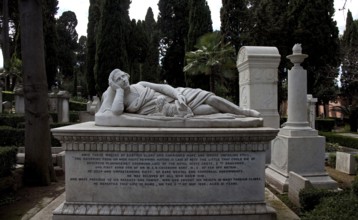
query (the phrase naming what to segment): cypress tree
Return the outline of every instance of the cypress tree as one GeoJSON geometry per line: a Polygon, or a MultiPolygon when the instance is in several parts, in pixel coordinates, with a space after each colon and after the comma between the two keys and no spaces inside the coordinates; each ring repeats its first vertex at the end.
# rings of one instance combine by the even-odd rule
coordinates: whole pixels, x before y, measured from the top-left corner
{"type": "Polygon", "coordinates": [[[170,84],[174,86],[184,86],[184,76],[183,69],[184,65],[185,49],[185,43],[188,32],[188,16],[189,18],[188,0],[160,0],[158,4],[159,8],[159,13],[158,20],[159,28],[161,32],[161,51],[162,61],[162,79],[167,81],[170,84]]]}
{"type": "Polygon", "coordinates": [[[344,33],[342,38],[341,45],[342,62],[341,89],[342,92],[348,100],[348,105],[351,105],[357,108],[358,104],[358,20],[353,21],[352,13],[348,10],[346,21],[346,25],[344,33]]]}
{"type": "Polygon", "coordinates": [[[102,94],[108,86],[108,77],[111,71],[116,68],[119,68],[127,72],[129,71],[129,67],[127,51],[127,46],[130,27],[129,11],[130,0],[114,1],[107,0],[103,2],[102,12],[98,32],[97,38],[95,68],[96,89],[98,94],[102,94]]]}
{"type": "Polygon", "coordinates": [[[189,0],[190,9],[189,16],[189,28],[186,46],[186,52],[194,50],[194,47],[199,37],[205,34],[213,31],[212,26],[211,13],[208,5],[206,1],[207,0],[189,0]]]}
{"type": "Polygon", "coordinates": [[[149,7],[146,14],[144,23],[145,33],[147,35],[148,43],[148,49],[144,61],[142,69],[143,69],[142,74],[142,78],[141,80],[160,83],[159,70],[159,50],[158,52],[159,45],[159,34],[157,22],[154,19],[154,15],[152,10],[153,9],[149,7]]]}
{"type": "Polygon", "coordinates": [[[43,0],[43,29],[44,33],[45,53],[45,61],[47,81],[48,89],[50,89],[55,84],[55,80],[57,72],[57,66],[58,62],[57,57],[57,53],[58,39],[56,31],[56,21],[55,16],[57,13],[58,7],[58,0],[43,0]]]}
{"type": "Polygon", "coordinates": [[[100,19],[100,4],[104,1],[96,0],[90,0],[89,12],[88,13],[87,36],[87,44],[86,67],[86,72],[87,90],[90,97],[92,97],[96,95],[97,94],[95,86],[96,85],[95,81],[94,68],[95,64],[96,48],[96,32],[98,28],[98,22],[100,19]]]}
{"type": "Polygon", "coordinates": [[[238,0],[222,0],[222,7],[220,11],[221,27],[221,32],[224,43],[230,42],[235,48],[236,54],[243,45],[250,45],[252,41],[251,40],[250,32],[254,24],[254,6],[255,2],[248,0],[236,1],[238,0]]]}
{"type": "Polygon", "coordinates": [[[304,65],[308,72],[308,93],[312,94],[325,104],[336,97],[336,89],[335,80],[338,75],[339,51],[338,30],[336,23],[333,19],[334,13],[334,0],[319,0],[315,1],[305,0],[291,0],[288,9],[288,26],[292,29],[288,31],[292,35],[289,37],[290,41],[291,49],[295,43],[302,43],[303,52],[310,56],[305,60],[304,65]]]}

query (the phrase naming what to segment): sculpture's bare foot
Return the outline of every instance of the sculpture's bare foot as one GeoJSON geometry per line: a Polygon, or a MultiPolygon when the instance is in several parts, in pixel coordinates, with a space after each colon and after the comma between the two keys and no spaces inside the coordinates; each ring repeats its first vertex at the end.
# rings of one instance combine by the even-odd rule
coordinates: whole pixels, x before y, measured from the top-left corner
{"type": "Polygon", "coordinates": [[[242,110],[244,115],[248,117],[260,117],[261,115],[262,114],[257,111],[252,109],[245,109],[243,110],[242,110]]]}

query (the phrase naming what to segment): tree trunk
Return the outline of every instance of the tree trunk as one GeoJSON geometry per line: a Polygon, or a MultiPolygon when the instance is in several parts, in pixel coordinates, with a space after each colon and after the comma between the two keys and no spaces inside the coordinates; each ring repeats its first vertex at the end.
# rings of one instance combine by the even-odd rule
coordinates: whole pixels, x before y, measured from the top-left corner
{"type": "Polygon", "coordinates": [[[42,11],[41,0],[19,0],[21,35],[21,42],[22,62],[24,78],[25,114],[25,153],[24,176],[24,180],[27,185],[49,185],[54,174],[51,159],[51,153],[50,138],[48,105],[47,86],[44,57],[44,47],[43,32],[42,11]]]}

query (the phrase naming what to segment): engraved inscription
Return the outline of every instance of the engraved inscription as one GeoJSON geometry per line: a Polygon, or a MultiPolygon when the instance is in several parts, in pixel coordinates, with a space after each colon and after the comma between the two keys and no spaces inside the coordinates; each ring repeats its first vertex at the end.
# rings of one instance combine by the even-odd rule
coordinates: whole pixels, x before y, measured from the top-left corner
{"type": "Polygon", "coordinates": [[[164,186],[168,187],[189,186],[233,186],[238,185],[243,182],[254,181],[263,181],[258,173],[249,173],[251,166],[256,163],[256,158],[255,154],[246,152],[230,153],[200,153],[196,152],[190,153],[149,153],[137,152],[129,153],[107,152],[89,152],[81,153],[79,152],[71,156],[71,160],[75,162],[78,166],[85,167],[84,172],[78,173],[68,177],[69,183],[84,183],[84,182],[98,186],[133,187],[160,187],[164,186]]]}

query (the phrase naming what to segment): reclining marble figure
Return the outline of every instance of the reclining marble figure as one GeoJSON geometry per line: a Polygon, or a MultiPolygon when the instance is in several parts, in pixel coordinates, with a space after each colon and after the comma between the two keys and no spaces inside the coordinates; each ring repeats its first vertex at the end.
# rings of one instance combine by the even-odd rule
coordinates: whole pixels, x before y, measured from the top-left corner
{"type": "Polygon", "coordinates": [[[262,120],[259,112],[251,109],[244,109],[225,99],[215,95],[213,93],[199,89],[187,88],[175,88],[166,84],[158,84],[147,82],[139,82],[130,86],[129,79],[130,75],[118,69],[114,69],[110,74],[109,79],[109,86],[102,96],[102,104],[95,116],[96,125],[107,126],[125,126],[174,127],[224,127],[234,119],[240,119],[232,123],[227,127],[255,127],[262,126],[262,120]]]}

